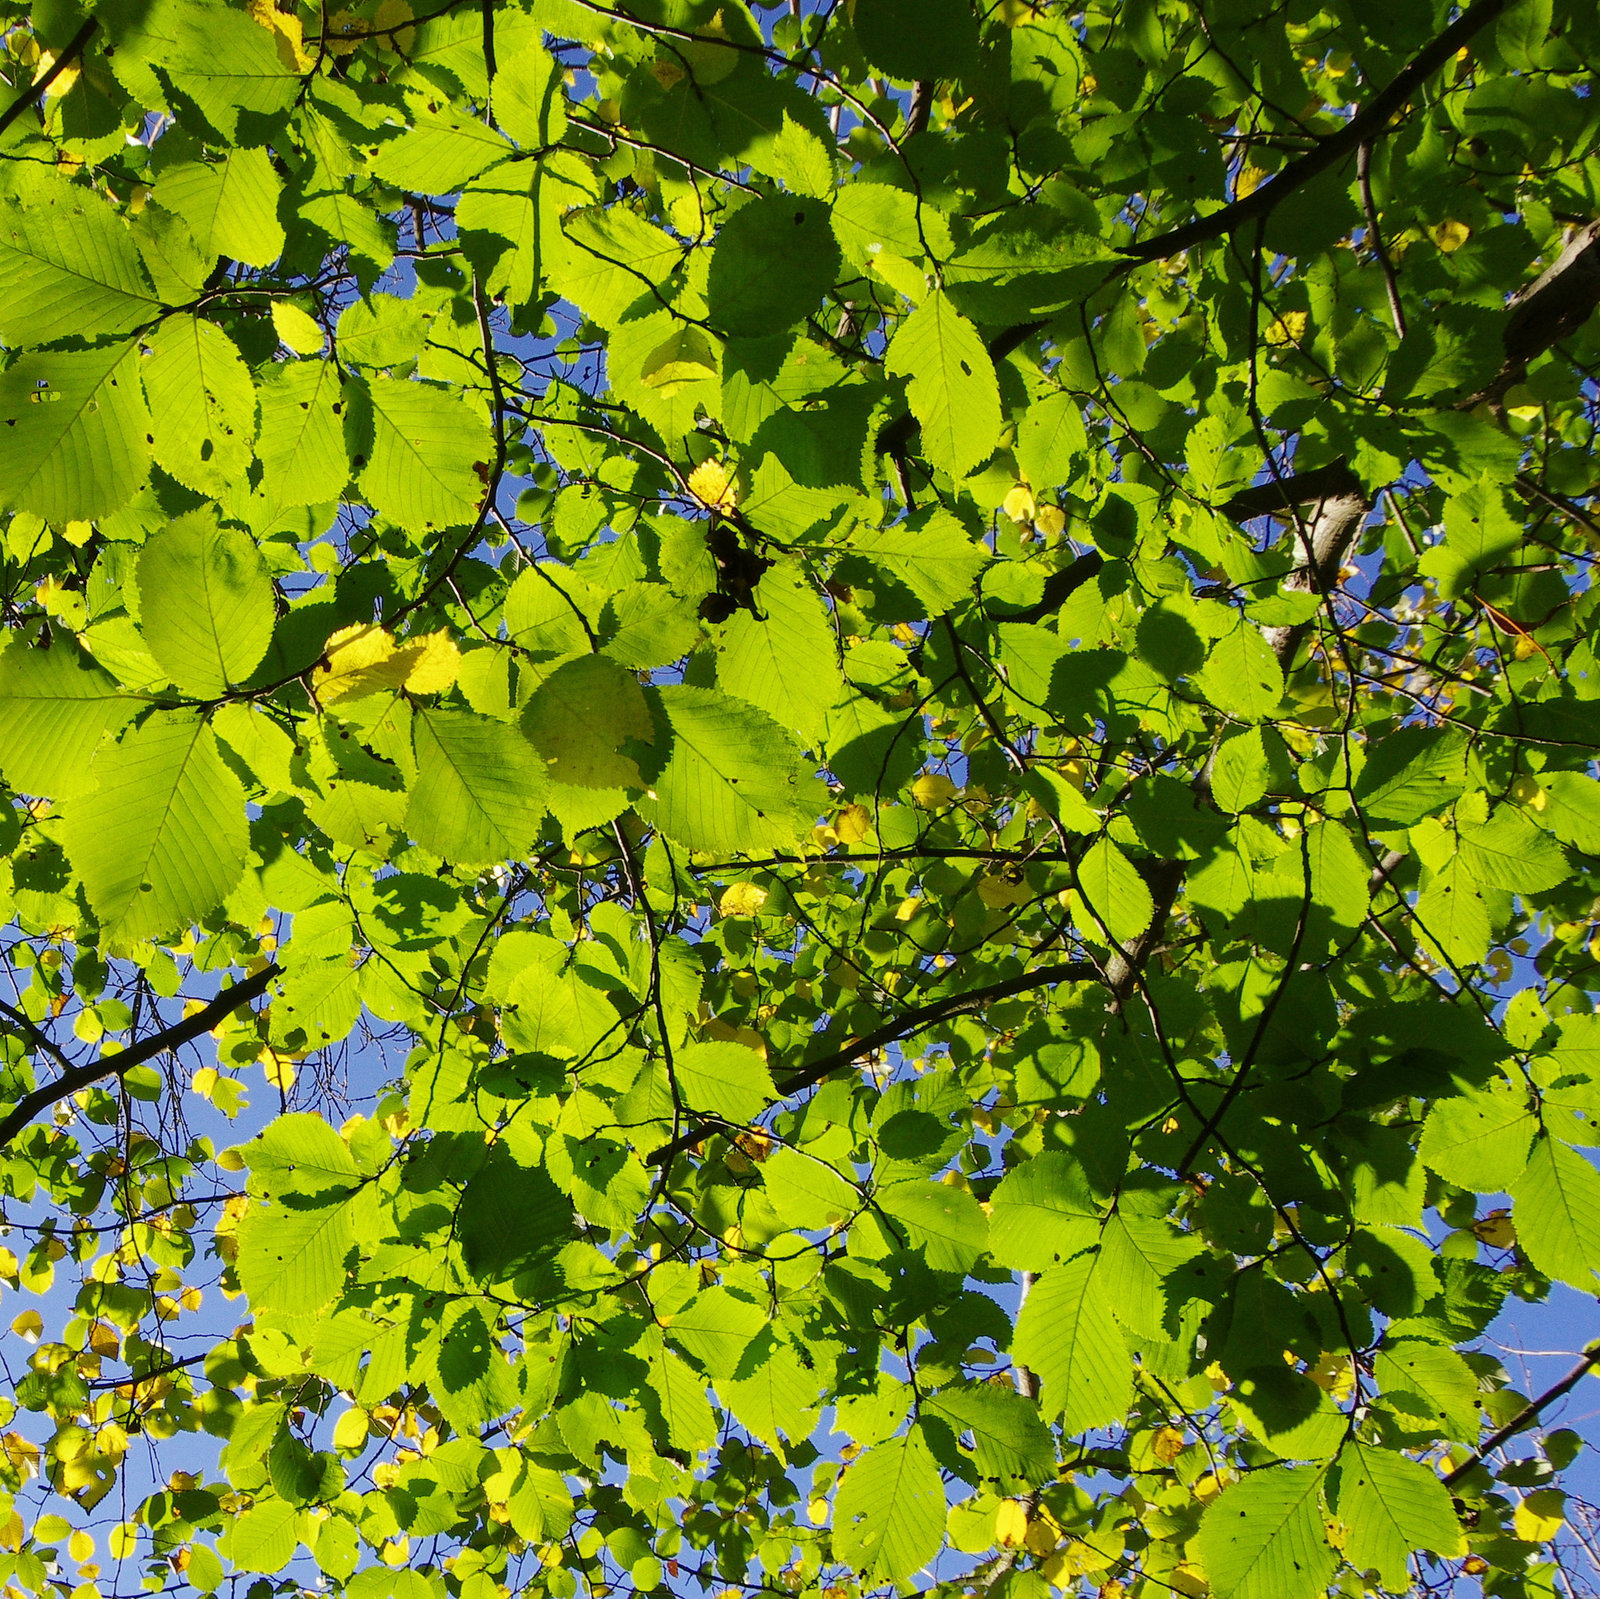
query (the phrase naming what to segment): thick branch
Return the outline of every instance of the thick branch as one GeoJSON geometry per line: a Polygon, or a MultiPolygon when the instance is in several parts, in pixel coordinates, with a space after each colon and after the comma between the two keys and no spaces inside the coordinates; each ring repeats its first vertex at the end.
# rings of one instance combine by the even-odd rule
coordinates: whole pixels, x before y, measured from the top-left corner
{"type": "Polygon", "coordinates": [[[1099,573],[1105,562],[1097,549],[1080,554],[1069,566],[1051,574],[1045,581],[1039,602],[1022,610],[1008,613],[988,612],[993,620],[1004,623],[1037,623],[1057,612],[1070,596],[1099,573]]]}
{"type": "Polygon", "coordinates": [[[1464,45],[1504,11],[1507,0],[1475,0],[1455,22],[1419,52],[1399,74],[1340,129],[1244,198],[1187,225],[1125,247],[1123,253],[1139,261],[1160,260],[1207,241],[1230,235],[1245,224],[1265,217],[1289,196],[1384,132],[1391,120],[1428,77],[1451,60],[1464,45]]]}
{"type": "Polygon", "coordinates": [[[0,133],[4,132],[29,106],[37,102],[53,83],[79,56],[96,30],[97,22],[92,16],[80,28],[45,72],[25,88],[0,115],[0,133]]]}
{"type": "Polygon", "coordinates": [[[95,1082],[123,1074],[159,1054],[175,1049],[206,1033],[241,1006],[261,996],[280,972],[278,965],[271,964],[225,990],[192,1015],[122,1051],[62,1072],[58,1077],[25,1095],[0,1122],[0,1149],[4,1149],[39,1113],[95,1082]]]}
{"type": "MultiPolygon", "coordinates": [[[[806,1089],[875,1050],[907,1038],[929,1026],[953,1016],[979,1011],[1000,999],[1065,982],[1098,980],[1100,973],[1089,962],[1068,962],[1041,968],[973,990],[931,1001],[849,1041],[841,1048],[806,1065],[777,1084],[778,1094],[787,1097],[806,1089]]],[[[649,1165],[663,1164],[718,1130],[715,1126],[691,1129],[646,1157],[649,1165]]]]}

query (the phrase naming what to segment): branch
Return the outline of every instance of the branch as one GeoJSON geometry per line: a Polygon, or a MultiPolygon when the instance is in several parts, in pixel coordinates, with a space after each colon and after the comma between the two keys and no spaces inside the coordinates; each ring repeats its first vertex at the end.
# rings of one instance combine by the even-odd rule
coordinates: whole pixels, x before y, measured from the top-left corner
{"type": "Polygon", "coordinates": [[[84,23],[47,70],[24,89],[0,115],[0,133],[4,132],[29,106],[37,102],[55,80],[82,52],[97,28],[97,21],[92,17],[84,23]]]}
{"type": "Polygon", "coordinates": [[[272,963],[225,990],[192,1015],[122,1051],[62,1072],[57,1078],[25,1095],[0,1122],[0,1151],[8,1147],[13,1139],[30,1124],[36,1115],[83,1088],[108,1077],[119,1076],[159,1054],[173,1050],[211,1030],[223,1018],[262,994],[280,973],[278,966],[272,963]]]}
{"type": "MultiPolygon", "coordinates": [[[[1063,982],[1098,980],[1101,974],[1090,962],[1068,962],[1042,968],[980,988],[932,1001],[849,1041],[841,1048],[799,1069],[776,1086],[779,1096],[788,1097],[814,1085],[868,1053],[891,1043],[899,1042],[930,1025],[955,1015],[981,1010],[997,1000],[1063,982]]],[[[687,1132],[648,1155],[646,1164],[658,1166],[719,1130],[715,1127],[701,1127],[687,1132]]]]}
{"type": "Polygon", "coordinates": [[[1263,515],[1285,516],[1299,506],[1342,495],[1362,492],[1362,486],[1342,457],[1326,465],[1272,480],[1240,491],[1219,508],[1223,514],[1237,521],[1247,521],[1263,515]]]}
{"type": "Polygon", "coordinates": [[[1600,1362],[1600,1340],[1588,1345],[1580,1362],[1554,1385],[1528,1403],[1507,1423],[1494,1432],[1462,1463],[1441,1478],[1444,1485],[1449,1488],[1484,1461],[1489,1454],[1534,1422],[1547,1407],[1576,1387],[1585,1375],[1600,1362]]]}
{"type": "Polygon", "coordinates": [[[1037,623],[1056,612],[1077,589],[1097,575],[1104,565],[1103,557],[1096,549],[1080,555],[1068,566],[1051,574],[1045,581],[1040,600],[1033,605],[1017,612],[999,613],[986,609],[986,614],[993,620],[1003,623],[1037,623]]]}
{"type": "Polygon", "coordinates": [[[1464,45],[1503,12],[1508,0],[1475,0],[1451,26],[1421,50],[1405,68],[1345,125],[1244,198],[1181,227],[1123,248],[1122,254],[1143,262],[1162,259],[1204,242],[1229,235],[1248,222],[1265,218],[1286,198],[1384,132],[1393,118],[1428,77],[1451,60],[1464,45]]]}

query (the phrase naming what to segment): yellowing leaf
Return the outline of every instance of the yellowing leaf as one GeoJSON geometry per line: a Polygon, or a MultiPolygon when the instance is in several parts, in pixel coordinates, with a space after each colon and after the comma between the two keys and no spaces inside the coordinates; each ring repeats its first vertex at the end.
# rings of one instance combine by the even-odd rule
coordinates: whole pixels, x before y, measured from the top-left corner
{"type": "Polygon", "coordinates": [[[1430,236],[1441,251],[1445,253],[1452,253],[1460,248],[1467,241],[1471,234],[1471,230],[1465,223],[1452,219],[1447,219],[1428,229],[1430,236]]]}
{"type": "Polygon", "coordinates": [[[1002,507],[1006,515],[1014,521],[1021,523],[1032,523],[1035,515],[1035,504],[1033,492],[1026,483],[1018,483],[1008,491],[1004,498],[1002,507]]]}
{"type": "Polygon", "coordinates": [[[1235,190],[1235,199],[1243,199],[1255,191],[1268,175],[1265,169],[1252,165],[1246,165],[1240,171],[1236,179],[1235,190]]]}
{"type": "Polygon", "coordinates": [[[72,1533],[68,1542],[68,1551],[71,1558],[80,1565],[92,1559],[95,1551],[94,1538],[89,1531],[79,1528],[72,1533]]]}
{"type": "Polygon", "coordinates": [[[1512,1247],[1516,1241],[1516,1229],[1510,1212],[1503,1207],[1490,1212],[1474,1224],[1471,1230],[1482,1242],[1492,1248],[1504,1249],[1512,1247]]]}
{"type": "Polygon", "coordinates": [[[1010,1548],[1022,1542],[1029,1529],[1029,1520],[1026,1506],[1017,1499],[1005,1499],[998,1506],[995,1523],[995,1539],[1000,1546],[1010,1548]]]}
{"type": "Polygon", "coordinates": [[[293,1057],[268,1048],[259,1056],[268,1084],[286,1093],[293,1086],[296,1075],[296,1064],[293,1057]]]}
{"type": "Polygon", "coordinates": [[[714,459],[707,459],[692,471],[687,480],[688,491],[701,503],[711,509],[731,510],[737,504],[737,494],[732,474],[724,464],[714,459]]]}
{"type": "Polygon", "coordinates": [[[423,694],[442,692],[453,685],[459,673],[461,652],[447,631],[439,631],[410,641],[396,653],[396,660],[410,663],[403,685],[411,693],[423,694]]]}
{"type": "Polygon", "coordinates": [[[1565,1524],[1565,1495],[1559,1490],[1547,1488],[1530,1492],[1516,1506],[1513,1521],[1516,1537],[1525,1542],[1541,1543],[1553,1538],[1565,1524]]]}
{"type": "Polygon", "coordinates": [[[862,842],[870,834],[872,822],[871,814],[865,806],[853,803],[842,807],[833,824],[833,831],[838,843],[848,846],[862,842]]]}
{"type": "Polygon", "coordinates": [[[1014,881],[1004,873],[982,875],[977,886],[977,894],[983,904],[993,909],[998,909],[1027,902],[1032,894],[1026,882],[1021,879],[1014,881]]]}
{"type": "Polygon", "coordinates": [[[122,1522],[113,1526],[108,1536],[108,1551],[113,1559],[122,1560],[134,1554],[137,1548],[138,1530],[132,1523],[122,1522]]]}
{"type": "Polygon", "coordinates": [[[12,1332],[30,1343],[36,1343],[42,1334],[43,1322],[40,1313],[35,1309],[30,1308],[19,1313],[14,1319],[11,1325],[12,1332]]]}
{"type": "Polygon", "coordinates": [[[1059,535],[1065,530],[1066,518],[1060,507],[1052,504],[1047,504],[1036,508],[1034,519],[1034,525],[1037,531],[1047,537],[1054,537],[1059,535]]]}
{"type": "Polygon", "coordinates": [[[718,904],[723,916],[752,916],[758,913],[768,898],[768,891],[752,883],[742,882],[731,885],[724,892],[718,904]]]}
{"type": "Polygon", "coordinates": [[[1289,311],[1276,317],[1266,333],[1267,343],[1282,346],[1298,343],[1304,336],[1308,322],[1308,313],[1301,311],[1289,311]]]}
{"type": "Polygon", "coordinates": [[[354,698],[403,686],[414,663],[413,657],[397,653],[395,640],[386,630],[374,624],[353,624],[335,632],[328,641],[323,660],[312,672],[312,689],[322,704],[346,698],[354,698]]]}
{"type": "Polygon", "coordinates": [[[912,786],[912,793],[915,803],[923,809],[938,809],[950,804],[957,792],[955,784],[945,774],[929,773],[919,777],[912,786]]]}

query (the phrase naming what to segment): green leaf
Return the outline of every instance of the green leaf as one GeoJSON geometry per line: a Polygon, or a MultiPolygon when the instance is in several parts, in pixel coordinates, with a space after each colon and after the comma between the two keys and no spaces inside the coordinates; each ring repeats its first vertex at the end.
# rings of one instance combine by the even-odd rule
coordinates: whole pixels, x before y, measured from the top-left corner
{"type": "Polygon", "coordinates": [[[987,460],[997,443],[1001,421],[999,394],[993,362],[975,328],[955,310],[943,290],[936,290],[897,328],[887,353],[886,372],[907,378],[910,408],[921,429],[921,447],[929,463],[959,479],[987,460]]]}
{"type": "Polygon", "coordinates": [[[420,845],[452,862],[478,864],[518,858],[532,850],[546,810],[544,762],[528,741],[512,728],[470,712],[418,708],[413,721],[417,775],[405,817],[405,827],[420,845]]]}
{"type": "Polygon", "coordinates": [[[546,149],[560,142],[567,122],[562,90],[562,72],[544,47],[531,41],[502,63],[493,84],[492,109],[496,125],[525,149],[546,149]]]}
{"type": "Polygon", "coordinates": [[[90,762],[105,735],[120,732],[142,703],[125,692],[117,682],[94,666],[76,646],[60,641],[48,650],[29,647],[16,638],[0,654],[0,765],[10,786],[19,793],[63,798],[90,784],[90,762]]]}
{"type": "Polygon", "coordinates": [[[713,252],[706,294],[713,324],[728,335],[755,337],[773,333],[813,313],[840,274],[840,255],[830,227],[828,206],[817,199],[788,196],[757,200],[739,209],[722,228],[713,252]]]}
{"type": "Polygon", "coordinates": [[[654,783],[654,798],[639,805],[640,813],[678,843],[695,850],[737,851],[793,842],[802,821],[797,809],[806,790],[801,788],[797,750],[775,722],[754,707],[710,690],[679,686],[660,689],[660,701],[673,734],[665,765],[654,783]]]}
{"type": "Polygon", "coordinates": [[[794,1228],[809,1230],[831,1227],[853,1215],[863,1204],[860,1192],[835,1169],[817,1157],[782,1145],[774,1149],[760,1168],[765,1191],[779,1215],[794,1228]]]}
{"type": "Polygon", "coordinates": [[[797,570],[781,565],[763,575],[756,594],[760,617],[741,611],[727,622],[718,654],[718,682],[728,692],[756,705],[781,724],[810,739],[820,734],[827,715],[844,689],[836,661],[836,644],[829,617],[814,587],[797,570]]]}
{"type": "Polygon", "coordinates": [[[969,1194],[945,1184],[921,1180],[897,1182],[877,1189],[873,1204],[896,1225],[885,1229],[894,1236],[904,1235],[911,1249],[921,1253],[928,1266],[935,1271],[965,1274],[983,1253],[988,1237],[988,1223],[977,1201],[969,1194]]]}
{"type": "Polygon", "coordinates": [[[312,505],[340,497],[350,477],[351,467],[346,450],[341,414],[344,408],[343,391],[337,366],[332,361],[298,361],[280,366],[259,391],[260,431],[257,449],[262,464],[264,490],[281,507],[312,505]]]}
{"type": "Polygon", "coordinates": [[[87,186],[68,183],[53,173],[33,177],[17,197],[0,203],[0,278],[8,285],[0,313],[0,340],[12,347],[48,343],[66,336],[92,339],[109,334],[126,334],[159,312],[152,286],[129,230],[115,208],[87,186]]]}
{"type": "Polygon", "coordinates": [[[157,712],[95,758],[92,770],[97,786],[74,800],[66,817],[65,844],[108,942],[124,947],[158,934],[184,930],[219,905],[241,878],[247,839],[243,788],[218,754],[213,734],[204,719],[190,712],[157,712]]]}
{"type": "Polygon", "coordinates": [[[694,1294],[668,1321],[668,1337],[716,1381],[731,1377],[745,1364],[745,1356],[754,1340],[769,1324],[761,1305],[718,1284],[694,1294]]]}
{"type": "Polygon", "coordinates": [[[955,517],[939,508],[911,515],[895,525],[870,531],[857,530],[851,537],[849,549],[906,586],[926,606],[929,617],[941,616],[970,593],[978,574],[991,559],[989,551],[972,539],[955,517]]]}
{"type": "Polygon", "coordinates": [[[149,418],[141,388],[137,344],[123,343],[76,351],[24,352],[0,374],[0,508],[30,511],[55,525],[107,516],[123,507],[145,480],[150,463],[149,418]]]}
{"type": "Polygon", "coordinates": [[[284,251],[285,232],[277,214],[282,187],[266,148],[227,149],[213,162],[182,162],[162,172],[155,193],[156,202],[188,223],[195,244],[208,265],[220,256],[261,268],[270,267],[284,251]]]}
{"type": "Polygon", "coordinates": [[[860,0],[853,14],[856,37],[869,62],[900,80],[958,78],[975,63],[979,30],[969,0],[860,0]]]}
{"type": "Polygon", "coordinates": [[[249,372],[234,343],[212,323],[189,316],[172,316],[147,338],[149,353],[143,364],[143,381],[153,420],[153,451],[156,462],[180,483],[204,493],[221,496],[252,462],[256,423],[256,396],[249,372]]]}
{"type": "Polygon", "coordinates": [[[448,1306],[423,1358],[429,1386],[435,1403],[458,1434],[469,1436],[478,1432],[485,1424],[515,1407],[520,1396],[515,1376],[480,1305],[458,1298],[448,1306]]]}
{"type": "Polygon", "coordinates": [[[219,525],[214,512],[205,508],[176,519],[144,545],[137,568],[142,618],[141,631],[152,654],[181,690],[198,697],[213,697],[248,677],[267,651],[274,625],[274,602],[269,574],[253,541],[240,530],[219,525]]]}
{"type": "Polygon", "coordinates": [[[335,1295],[344,1281],[347,1263],[356,1246],[353,1206],[349,1202],[319,1203],[313,1200],[293,1199],[268,1206],[254,1205],[239,1226],[238,1278],[253,1305],[290,1314],[308,1314],[322,1309],[335,1295]]]}
{"type": "Polygon", "coordinates": [[[1330,1475],[1330,1507],[1346,1527],[1343,1556],[1358,1571],[1375,1569],[1384,1588],[1396,1593],[1407,1591],[1410,1583],[1409,1557],[1419,1549],[1450,1559],[1466,1553],[1466,1542],[1447,1489],[1433,1471],[1403,1456],[1352,1441],[1346,1444],[1330,1475]]]}
{"type": "Polygon", "coordinates": [[[235,1565],[242,1570],[270,1574],[280,1570],[289,1563],[297,1547],[300,1511],[294,1504],[279,1498],[264,1498],[245,1511],[229,1527],[226,1539],[226,1552],[235,1565]]]}
{"type": "Polygon", "coordinates": [[[1588,1159],[1558,1140],[1547,1137],[1537,1140],[1526,1170],[1511,1189],[1514,1201],[1513,1214],[1519,1248],[1540,1272],[1580,1290],[1590,1290],[1600,1269],[1600,1176],[1588,1159]]]}
{"type": "Polygon", "coordinates": [[[543,680],[530,699],[521,719],[524,732],[546,762],[550,778],[562,783],[586,788],[640,790],[646,785],[639,763],[655,740],[655,728],[645,696],[636,676],[605,656],[585,655],[565,663],[543,680]]]}
{"type": "Polygon", "coordinates": [[[365,398],[370,444],[364,449],[358,444],[352,456],[362,494],[372,506],[420,539],[422,533],[464,526],[476,520],[485,498],[494,447],[481,410],[466,398],[429,385],[397,378],[373,377],[355,390],[365,398]]]}
{"type": "Polygon", "coordinates": [[[1323,1482],[1322,1469],[1307,1465],[1257,1470],[1229,1487],[1206,1509],[1200,1524],[1198,1547],[1203,1570],[1217,1599],[1312,1599],[1322,1594],[1339,1561],[1327,1540],[1320,1501],[1323,1482]]]}
{"type": "Polygon", "coordinates": [[[1469,747],[1463,735],[1455,729],[1404,727],[1373,745],[1353,790],[1362,814],[1372,823],[1414,824],[1458,798],[1469,782],[1469,747]]]}
{"type": "Polygon", "coordinates": [[[971,1433],[976,1467],[981,1479],[1006,1487],[1039,1485],[1055,1476],[1056,1451],[1053,1437],[1034,1404],[1017,1392],[981,1382],[946,1388],[925,1400],[924,1413],[945,1418],[957,1434],[971,1433]]]}
{"type": "Polygon", "coordinates": [[[1087,1252],[1043,1273],[1034,1283],[1018,1316],[1012,1348],[1014,1359],[1034,1372],[1042,1382],[1041,1407],[1046,1416],[1060,1417],[1065,1433],[1076,1434],[1121,1420],[1133,1398],[1133,1366],[1110,1303],[1097,1280],[1095,1254],[1087,1252]]]}
{"type": "Polygon", "coordinates": [[[1101,1217],[1082,1167],[1064,1153],[1049,1151],[1024,1161],[1005,1177],[993,1194],[989,1244],[996,1261],[1012,1269],[1038,1272],[1076,1256],[1098,1240],[1101,1217]]]}
{"type": "Polygon", "coordinates": [[[1120,849],[1109,838],[1101,837],[1087,851],[1078,866],[1078,880],[1088,904],[1114,941],[1126,944],[1137,938],[1149,926],[1154,913],[1154,904],[1148,886],[1120,849]]]}
{"type": "Polygon", "coordinates": [[[1539,1125],[1528,1109],[1525,1095],[1502,1083],[1436,1101],[1428,1111],[1417,1153],[1425,1164],[1450,1182],[1471,1191],[1488,1193],[1509,1190],[1527,1168],[1531,1144],[1539,1125]]]}
{"type": "Polygon", "coordinates": [[[739,1124],[750,1122],[769,1105],[776,1092],[766,1061],[755,1051],[739,1043],[724,1041],[694,1043],[674,1053],[672,1070],[686,1110],[711,1114],[739,1124]]]}
{"type": "Polygon", "coordinates": [[[1050,495],[1063,486],[1073,483],[1078,475],[1078,466],[1088,449],[1088,442],[1082,419],[1081,403],[1076,395],[1063,392],[1047,396],[1028,408],[1018,432],[1016,447],[1017,462],[1025,478],[1038,495],[1050,495]]]}
{"type": "Polygon", "coordinates": [[[282,1115],[244,1146],[243,1153],[251,1173],[251,1192],[264,1199],[276,1199],[286,1195],[307,1196],[329,1192],[341,1198],[357,1185],[359,1171],[349,1148],[323,1118],[304,1113],[282,1115]]]}
{"type": "Polygon", "coordinates": [[[914,1430],[871,1447],[855,1460],[844,1473],[834,1506],[833,1553],[870,1583],[906,1579],[933,1560],[943,1544],[946,1499],[939,1472],[920,1431],[914,1430]]]}
{"type": "Polygon", "coordinates": [[[1570,870],[1563,848],[1540,830],[1519,810],[1503,804],[1488,821],[1460,831],[1459,856],[1462,865],[1474,880],[1487,887],[1506,889],[1523,894],[1544,892],[1567,878],[1570,870]]]}
{"type": "Polygon", "coordinates": [[[1215,707],[1248,722],[1267,721],[1284,695],[1283,672],[1267,642],[1255,628],[1243,623],[1211,645],[1204,664],[1193,679],[1194,687],[1215,707]]]}

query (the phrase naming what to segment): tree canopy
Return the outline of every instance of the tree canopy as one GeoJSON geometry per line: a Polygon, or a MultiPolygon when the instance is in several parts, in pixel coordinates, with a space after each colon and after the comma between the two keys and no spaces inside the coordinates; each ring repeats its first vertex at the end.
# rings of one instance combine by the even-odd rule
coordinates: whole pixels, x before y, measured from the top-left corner
{"type": "Polygon", "coordinates": [[[1600,887],[1599,476],[1600,11],[1583,0],[788,0],[0,0],[0,773],[0,1274],[10,1328],[0,1390],[0,1572],[10,1596],[329,1592],[354,1599],[917,1594],[1288,1599],[1415,1591],[1572,1592],[1562,1479],[1582,1441],[1552,1422],[1591,1362],[1526,1393],[1483,1338],[1506,1302],[1595,1289],[1600,1263],[1600,887]]]}

